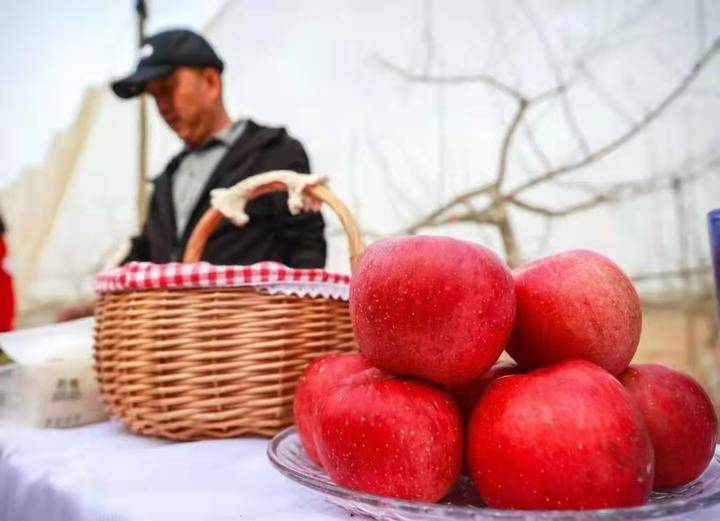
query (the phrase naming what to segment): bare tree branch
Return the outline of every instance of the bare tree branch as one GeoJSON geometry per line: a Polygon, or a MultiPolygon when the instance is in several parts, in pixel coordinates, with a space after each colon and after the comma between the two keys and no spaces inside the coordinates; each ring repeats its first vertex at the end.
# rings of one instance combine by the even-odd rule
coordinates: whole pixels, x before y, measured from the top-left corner
{"type": "Polygon", "coordinates": [[[523,98],[522,94],[513,88],[488,74],[468,74],[436,76],[427,74],[419,74],[405,69],[391,62],[385,58],[379,55],[373,55],[372,59],[382,67],[399,76],[405,80],[414,83],[439,84],[454,84],[479,83],[487,85],[516,99],[523,98]]]}
{"type": "MultiPolygon", "coordinates": [[[[680,165],[674,172],[640,181],[621,183],[595,193],[593,197],[574,205],[559,209],[545,207],[515,198],[508,200],[510,204],[545,217],[550,220],[581,212],[603,204],[623,201],[639,195],[644,195],[671,188],[680,179],[684,183],[689,183],[706,175],[714,173],[713,169],[720,166],[720,155],[713,152],[705,158],[704,162],[693,169],[689,164],[680,165]]],[[[511,230],[503,229],[508,226],[507,214],[502,213],[502,207],[489,206],[480,210],[468,205],[468,199],[461,200],[457,197],[451,205],[445,205],[442,212],[435,212],[432,217],[416,223],[403,232],[408,233],[417,233],[421,228],[468,222],[497,226],[505,244],[509,262],[513,259],[513,265],[518,265],[522,258],[511,230]],[[461,213],[448,213],[452,206],[462,204],[467,210],[461,213]]],[[[483,187],[483,193],[492,193],[494,185],[490,184],[483,187]]],[[[586,187],[589,191],[592,187],[586,187]]]]}
{"type": "Polygon", "coordinates": [[[583,182],[576,180],[554,179],[549,182],[552,186],[556,186],[564,189],[571,190],[579,191],[591,195],[596,194],[601,187],[599,187],[595,184],[587,182],[583,182]]]}
{"type": "MultiPolygon", "coordinates": [[[[552,87],[533,96],[526,96],[529,105],[536,105],[559,96],[565,95],[575,83],[579,75],[579,68],[576,66],[573,70],[571,75],[565,80],[560,79],[558,84],[557,84],[552,87]]],[[[577,63],[582,64],[582,61],[577,63]]]]}
{"type": "Polygon", "coordinates": [[[613,30],[613,32],[620,33],[632,28],[640,21],[647,17],[649,13],[661,3],[659,0],[647,0],[646,2],[638,7],[627,17],[618,24],[613,30]]]}
{"type": "MultiPolygon", "coordinates": [[[[522,0],[518,0],[521,9],[532,25],[544,50],[549,65],[554,75],[557,86],[565,84],[556,58],[549,40],[543,26],[528,5],[522,0]]],[[[580,128],[566,93],[566,88],[559,91],[561,103],[567,124],[575,138],[582,152],[587,155],[590,151],[590,148],[584,135],[580,128]]]]}
{"type": "Polygon", "coordinates": [[[494,187],[495,183],[488,183],[468,192],[466,192],[452,199],[426,216],[418,220],[403,230],[405,233],[414,234],[420,229],[424,227],[442,224],[443,222],[437,220],[440,216],[459,203],[463,203],[477,196],[489,193],[494,187]]]}
{"type": "MultiPolygon", "coordinates": [[[[514,88],[519,91],[518,83],[521,76],[521,68],[516,62],[510,44],[508,36],[508,31],[512,28],[514,20],[508,17],[506,13],[498,13],[498,1],[492,0],[486,3],[489,13],[489,19],[492,25],[498,43],[499,55],[495,54],[492,61],[493,64],[502,64],[502,67],[508,71],[510,78],[515,80],[514,88]]],[[[481,70],[485,73],[491,63],[491,54],[488,54],[481,70]]]]}
{"type": "Polygon", "coordinates": [[[632,139],[641,131],[661,115],[665,109],[675,101],[690,85],[720,49],[720,36],[713,43],[713,44],[693,65],[685,77],[652,109],[634,126],[630,128],[624,133],[604,146],[592,152],[576,162],[564,165],[544,173],[514,188],[504,199],[509,200],[532,187],[561,175],[577,170],[603,158],[613,152],[632,139]]]}
{"type": "Polygon", "coordinates": [[[471,222],[472,223],[495,225],[497,224],[497,218],[490,212],[467,211],[462,213],[454,213],[446,216],[439,220],[437,220],[434,226],[438,226],[450,224],[471,222]]]}
{"type": "Polygon", "coordinates": [[[602,203],[608,202],[612,200],[609,195],[599,194],[597,196],[578,204],[561,209],[548,208],[523,201],[516,198],[509,200],[510,203],[520,208],[543,216],[553,218],[562,217],[592,208],[602,203]]]}
{"type": "Polygon", "coordinates": [[[587,82],[588,86],[597,94],[600,99],[604,101],[607,106],[630,125],[635,125],[636,122],[630,113],[608,93],[593,74],[583,64],[579,64],[580,73],[587,82]]]}
{"type": "Polygon", "coordinates": [[[535,155],[541,163],[544,169],[548,170],[552,169],[552,164],[550,160],[547,155],[540,147],[535,138],[532,128],[528,125],[524,125],[523,129],[526,139],[531,146],[535,155]]]}
{"type": "MultiPolygon", "coordinates": [[[[642,180],[619,183],[608,183],[600,184],[586,181],[554,179],[552,184],[567,189],[582,191],[591,194],[597,194],[600,190],[623,189],[630,189],[634,187],[654,184],[666,186],[674,179],[681,178],[686,182],[690,183],[706,175],[712,174],[709,170],[720,166],[720,153],[714,147],[710,147],[706,152],[686,159],[680,164],[670,169],[666,172],[659,172],[655,166],[650,169],[650,177],[642,180]]],[[[630,177],[633,175],[629,172],[622,177],[630,177]]]]}
{"type": "MultiPolygon", "coordinates": [[[[651,123],[684,92],[720,49],[720,37],[715,40],[713,44],[693,65],[688,73],[678,85],[634,126],[617,138],[579,161],[558,167],[521,184],[506,194],[493,194],[488,210],[511,201],[517,205],[517,198],[519,194],[533,187],[567,173],[584,167],[604,157],[619,148],[630,140],[651,123]]],[[[496,184],[492,183],[481,186],[458,195],[426,216],[419,219],[406,229],[406,233],[416,233],[420,228],[436,225],[436,219],[456,205],[492,191],[496,184]]]]}
{"type": "Polygon", "coordinates": [[[495,184],[498,190],[500,189],[505,178],[506,177],[508,157],[511,143],[515,133],[528,107],[528,101],[524,98],[519,98],[517,110],[506,132],[502,142],[499,159],[497,176],[495,184]]]}
{"type": "Polygon", "coordinates": [[[593,197],[574,205],[560,209],[549,208],[524,201],[517,197],[511,198],[508,202],[522,209],[551,218],[563,217],[593,208],[605,203],[617,202],[638,196],[672,188],[679,182],[686,184],[706,175],[714,173],[712,169],[720,165],[720,155],[715,155],[710,157],[708,161],[694,170],[689,172],[687,166],[683,166],[672,173],[642,181],[621,183],[603,191],[597,192],[593,197]]]}
{"type": "MultiPolygon", "coordinates": [[[[512,222],[506,205],[495,208],[498,230],[502,239],[505,252],[505,256],[509,267],[514,268],[523,264],[523,256],[520,249],[512,222]]],[[[491,207],[488,211],[492,211],[491,207]]]]}
{"type": "MultiPolygon", "coordinates": [[[[554,87],[533,96],[528,96],[522,90],[486,73],[464,74],[439,74],[426,64],[423,73],[401,67],[379,55],[372,56],[379,65],[409,83],[432,84],[440,86],[458,84],[483,84],[517,101],[515,112],[504,131],[500,146],[495,181],[481,185],[455,196],[409,225],[401,233],[417,233],[421,228],[468,222],[492,226],[500,233],[508,262],[512,265],[517,264],[521,258],[509,212],[509,205],[546,217],[546,231],[550,229],[551,222],[555,218],[569,215],[601,205],[664,189],[682,177],[684,182],[707,173],[707,164],[704,173],[689,174],[684,170],[672,176],[618,184],[602,189],[587,187],[578,188],[588,192],[587,198],[564,208],[549,207],[529,201],[521,196],[534,187],[547,182],[558,183],[563,175],[582,169],[601,160],[626,145],[662,115],[681,95],[690,90],[691,85],[720,49],[720,37],[699,57],[663,98],[647,108],[642,117],[636,119],[608,93],[595,78],[587,66],[588,58],[604,52],[601,45],[580,52],[584,55],[572,62],[573,72],[564,76],[543,27],[523,0],[518,0],[538,35],[556,82],[554,87]],[[598,96],[628,124],[626,129],[598,148],[592,149],[577,120],[567,94],[579,79],[587,81],[598,96]],[[552,162],[537,143],[531,127],[525,123],[531,110],[545,102],[557,100],[561,104],[565,120],[582,151],[581,158],[572,157],[564,163],[552,162]],[[522,131],[541,165],[542,171],[508,189],[502,190],[509,176],[511,154],[518,131],[522,131]],[[475,207],[472,202],[484,195],[483,208],[475,207]]],[[[645,16],[643,9],[637,11],[637,16],[645,16]]],[[[634,24],[636,20],[632,17],[628,23],[634,24]]],[[[586,47],[594,44],[589,40],[586,47]]]]}
{"type": "MultiPolygon", "coordinates": [[[[595,58],[612,51],[624,45],[630,44],[633,39],[626,36],[629,31],[637,26],[638,23],[648,18],[661,2],[658,0],[649,0],[638,7],[628,16],[622,20],[616,25],[605,31],[611,38],[604,38],[602,44],[596,45],[583,53],[584,60],[595,58]]],[[[606,2],[605,5],[609,6],[612,2],[606,2]]]]}
{"type": "Polygon", "coordinates": [[[566,92],[569,88],[569,82],[568,82],[555,86],[529,99],[529,104],[536,104],[547,100],[553,98],[566,92]]]}

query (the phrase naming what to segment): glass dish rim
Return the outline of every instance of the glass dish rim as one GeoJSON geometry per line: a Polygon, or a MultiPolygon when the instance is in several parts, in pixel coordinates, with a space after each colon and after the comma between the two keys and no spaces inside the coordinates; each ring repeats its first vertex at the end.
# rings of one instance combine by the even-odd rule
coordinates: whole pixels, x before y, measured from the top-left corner
{"type": "MultiPolygon", "coordinates": [[[[354,500],[376,507],[391,507],[404,511],[455,515],[457,520],[464,518],[471,519],[477,515],[501,519],[525,519],[531,515],[539,519],[579,519],[593,517],[597,519],[625,520],[657,518],[661,506],[663,516],[672,516],[689,512],[700,511],[714,505],[720,504],[720,487],[710,494],[701,497],[671,500],[661,503],[649,503],[636,507],[612,508],[588,510],[518,510],[486,508],[414,501],[376,495],[342,487],[331,482],[327,483],[289,467],[279,460],[277,448],[288,438],[298,433],[294,425],[282,430],[269,441],[266,453],[271,462],[279,472],[302,485],[323,493],[347,500],[354,500]]],[[[720,458],[720,444],[715,446],[714,459],[720,458]]]]}

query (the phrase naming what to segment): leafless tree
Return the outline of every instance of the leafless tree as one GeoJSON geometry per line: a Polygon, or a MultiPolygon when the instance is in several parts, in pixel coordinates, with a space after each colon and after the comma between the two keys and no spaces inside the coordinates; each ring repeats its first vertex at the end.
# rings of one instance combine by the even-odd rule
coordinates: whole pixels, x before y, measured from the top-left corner
{"type": "MultiPolygon", "coordinates": [[[[551,70],[554,84],[543,92],[530,94],[486,72],[462,74],[434,74],[430,64],[433,54],[434,39],[427,28],[430,24],[424,24],[423,39],[428,59],[418,70],[402,66],[380,55],[372,57],[380,67],[404,81],[414,84],[453,86],[469,84],[491,89],[507,98],[514,106],[512,116],[505,126],[497,153],[497,165],[489,181],[476,185],[448,199],[394,233],[399,234],[415,234],[424,229],[455,223],[474,223],[495,228],[501,237],[506,259],[511,266],[516,266],[524,260],[510,214],[512,208],[535,214],[549,221],[585,211],[603,204],[613,203],[669,188],[707,174],[720,165],[720,152],[712,150],[698,157],[689,158],[671,171],[658,173],[648,180],[617,183],[610,186],[600,187],[575,183],[574,187],[586,192],[584,199],[562,207],[539,204],[531,199],[532,190],[548,184],[573,187],[574,173],[579,173],[626,146],[665,113],[669,107],[688,91],[698,77],[720,51],[720,36],[716,37],[698,56],[673,87],[638,118],[631,115],[599,83],[588,66],[591,60],[610,49],[612,44],[589,44],[575,61],[569,73],[563,74],[540,19],[524,1],[518,1],[519,10],[533,28],[551,70]],[[579,122],[568,93],[581,81],[605,101],[607,106],[626,122],[625,129],[600,146],[592,147],[579,122]],[[554,164],[539,144],[527,116],[552,101],[559,103],[568,129],[577,144],[577,158],[554,164]],[[510,161],[519,140],[524,138],[542,168],[518,184],[512,185],[508,183],[510,161]]],[[[649,3],[622,22],[623,26],[633,25],[641,17],[642,11],[652,7],[649,3]]],[[[427,8],[425,16],[431,16],[432,9],[427,8]]]]}

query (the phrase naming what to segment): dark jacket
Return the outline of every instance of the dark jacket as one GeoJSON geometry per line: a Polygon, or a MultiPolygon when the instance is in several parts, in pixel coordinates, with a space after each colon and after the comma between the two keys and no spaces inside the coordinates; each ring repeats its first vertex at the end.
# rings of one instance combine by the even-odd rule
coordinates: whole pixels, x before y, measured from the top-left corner
{"type": "MultiPolygon", "coordinates": [[[[304,173],[310,172],[309,162],[302,145],[288,135],[284,129],[263,127],[249,120],[246,129],[230,148],[211,175],[180,239],[177,238],[172,192],[172,177],[180,162],[182,156],[176,156],[168,165],[163,173],[154,180],[154,189],[146,223],[141,235],[133,239],[132,249],[123,263],[134,260],[161,263],[180,261],[191,233],[200,218],[209,207],[209,193],[214,188],[229,187],[250,176],[272,170],[284,169],[304,173]]],[[[242,228],[238,228],[227,220],[223,221],[207,242],[201,259],[217,265],[246,265],[265,260],[277,261],[292,267],[324,267],[326,258],[326,243],[324,237],[324,222],[320,213],[303,213],[292,217],[287,208],[287,196],[283,193],[272,193],[249,202],[246,209],[251,220],[242,228]]]]}

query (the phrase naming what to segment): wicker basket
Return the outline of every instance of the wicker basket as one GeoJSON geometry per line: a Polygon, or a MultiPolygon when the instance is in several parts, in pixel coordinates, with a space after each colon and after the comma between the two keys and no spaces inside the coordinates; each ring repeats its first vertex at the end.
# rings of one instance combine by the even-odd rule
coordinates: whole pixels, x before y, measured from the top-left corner
{"type": "MultiPolygon", "coordinates": [[[[309,361],[321,355],[356,351],[347,302],[330,298],[275,294],[249,287],[198,289],[199,288],[138,290],[100,294],[96,310],[95,360],[101,394],[111,413],[135,433],[181,440],[225,438],[249,435],[271,436],[292,423],[292,401],[297,380],[309,361]]],[[[352,265],[364,246],[356,222],[345,206],[322,183],[306,187],[304,192],[329,205],[339,217],[349,238],[352,265]]],[[[207,239],[224,217],[216,209],[210,209],[203,217],[190,238],[183,262],[190,263],[199,261],[207,239]]],[[[248,199],[286,187],[283,183],[273,182],[252,190],[248,199]]]]}

